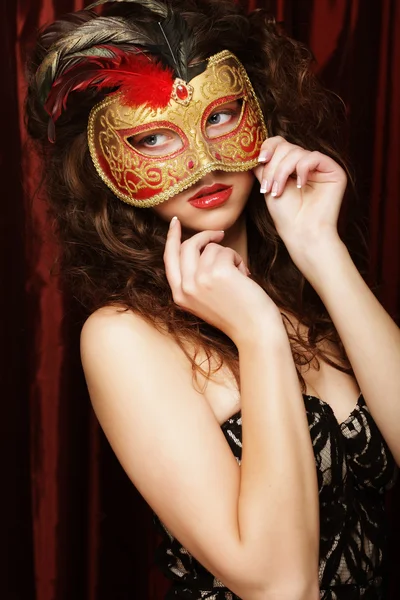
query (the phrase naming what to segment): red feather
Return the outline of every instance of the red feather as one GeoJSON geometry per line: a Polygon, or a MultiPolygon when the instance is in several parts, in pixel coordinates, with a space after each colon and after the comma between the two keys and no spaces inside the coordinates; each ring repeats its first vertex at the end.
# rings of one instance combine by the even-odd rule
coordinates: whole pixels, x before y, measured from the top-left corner
{"type": "Polygon", "coordinates": [[[174,80],[174,76],[171,70],[141,54],[126,53],[115,47],[103,46],[113,52],[114,57],[92,56],[84,59],[63,73],[54,83],[45,104],[45,108],[54,123],[66,108],[69,94],[76,91],[84,91],[91,87],[100,90],[107,88],[118,88],[123,92],[124,102],[130,105],[137,106],[145,104],[153,108],[165,107],[170,99],[174,80]]]}

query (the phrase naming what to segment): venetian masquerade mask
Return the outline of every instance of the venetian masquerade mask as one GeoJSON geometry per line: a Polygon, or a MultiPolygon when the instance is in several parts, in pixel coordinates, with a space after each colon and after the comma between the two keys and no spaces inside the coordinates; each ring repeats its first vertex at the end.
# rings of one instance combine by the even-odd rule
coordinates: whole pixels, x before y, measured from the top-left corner
{"type": "Polygon", "coordinates": [[[90,153],[98,174],[110,189],[122,200],[135,206],[144,207],[154,206],[168,199],[197,182],[207,173],[214,170],[231,171],[243,171],[251,169],[257,165],[260,148],[267,135],[260,107],[245,69],[236,57],[229,51],[223,51],[208,59],[206,69],[187,83],[179,79],[174,80],[171,96],[167,105],[156,109],[145,104],[132,105],[122,93],[112,94],[93,108],[89,116],[88,135],[90,153]]]}
{"type": "MultiPolygon", "coordinates": [[[[230,51],[225,50],[196,65],[191,64],[190,56],[195,55],[193,34],[180,14],[169,5],[155,0],[126,0],[133,4],[140,4],[152,13],[152,20],[143,32],[117,17],[97,17],[82,24],[56,41],[37,71],[36,80],[40,97],[49,116],[48,136],[50,141],[56,142],[55,123],[65,110],[71,92],[83,92],[91,88],[108,95],[90,111],[88,126],[88,142],[92,159],[99,176],[118,198],[134,206],[147,207],[157,205],[189,187],[213,170],[246,171],[256,166],[260,148],[267,134],[258,100],[243,65],[230,51]]],[[[108,3],[108,0],[99,0],[88,8],[108,3]]]]}

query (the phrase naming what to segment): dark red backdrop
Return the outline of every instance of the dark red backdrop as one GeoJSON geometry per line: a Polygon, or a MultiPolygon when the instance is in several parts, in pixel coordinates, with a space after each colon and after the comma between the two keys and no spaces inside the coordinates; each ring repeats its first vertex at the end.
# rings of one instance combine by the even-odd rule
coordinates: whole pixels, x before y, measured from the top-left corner
{"type": "MultiPolygon", "coordinates": [[[[37,27],[63,13],[83,7],[83,0],[1,0],[1,65],[2,141],[0,158],[2,193],[1,230],[2,282],[2,347],[6,350],[2,365],[2,476],[3,522],[8,530],[4,576],[0,577],[0,597],[6,600],[160,600],[166,583],[151,565],[155,539],[151,527],[149,511],[120,468],[97,425],[91,411],[79,362],[78,341],[82,314],[77,303],[58,287],[57,277],[49,275],[56,250],[45,217],[45,205],[34,196],[37,164],[25,143],[21,109],[24,95],[23,61],[29,38],[37,27]]],[[[317,58],[319,71],[327,86],[339,93],[347,104],[351,125],[350,154],[357,172],[360,201],[349,209],[360,214],[369,233],[370,281],[380,283],[380,298],[387,310],[398,319],[400,310],[400,3],[395,0],[368,1],[364,0],[262,0],[248,4],[268,6],[291,34],[309,44],[317,58]]],[[[395,566],[399,558],[399,488],[391,496],[392,561],[395,566]]],[[[394,569],[391,600],[400,598],[400,584],[394,569]]]]}

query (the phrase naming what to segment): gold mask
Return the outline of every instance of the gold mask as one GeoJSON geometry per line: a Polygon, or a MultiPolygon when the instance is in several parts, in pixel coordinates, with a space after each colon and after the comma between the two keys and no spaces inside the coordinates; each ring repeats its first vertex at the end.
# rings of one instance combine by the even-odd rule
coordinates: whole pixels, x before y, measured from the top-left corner
{"type": "Polygon", "coordinates": [[[120,92],[110,95],[92,109],[89,117],[88,132],[89,148],[94,165],[101,178],[117,197],[129,204],[140,207],[151,207],[165,201],[199,181],[205,174],[215,170],[231,172],[247,171],[257,166],[260,147],[268,135],[259,104],[248,76],[243,66],[231,52],[225,50],[207,59],[207,68],[188,83],[176,78],[169,103],[166,107],[155,109],[145,105],[135,106],[127,105],[120,92]],[[150,136],[161,130],[168,132],[177,140],[178,147],[152,155],[133,145],[130,141],[140,134],[150,136]],[[239,107],[237,117],[222,135],[210,137],[206,129],[210,116],[216,113],[218,107],[236,102],[239,107]]]}

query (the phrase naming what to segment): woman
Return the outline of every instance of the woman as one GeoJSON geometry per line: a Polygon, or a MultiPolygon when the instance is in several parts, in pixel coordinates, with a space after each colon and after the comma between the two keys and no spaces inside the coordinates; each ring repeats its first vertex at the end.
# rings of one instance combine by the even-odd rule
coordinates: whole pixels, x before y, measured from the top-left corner
{"type": "Polygon", "coordinates": [[[399,330],[361,279],[336,228],[347,180],[345,168],[333,140],[332,104],[308,71],[310,56],[302,46],[284,36],[261,10],[247,16],[233,3],[214,0],[174,0],[170,7],[152,1],[111,3],[100,16],[93,8],[67,16],[41,32],[34,57],[27,106],[28,128],[44,156],[48,196],[63,248],[63,264],[69,283],[92,312],[82,329],[82,361],[92,402],[102,427],[127,474],[154,511],[164,541],[156,558],[173,583],[167,598],[268,600],[383,599],[386,574],[384,492],[392,486],[400,459],[399,330]]]}

